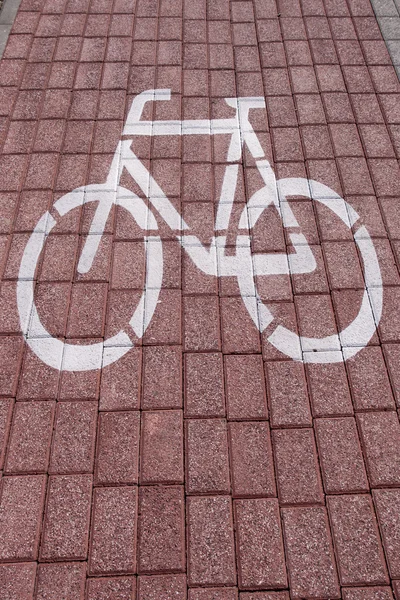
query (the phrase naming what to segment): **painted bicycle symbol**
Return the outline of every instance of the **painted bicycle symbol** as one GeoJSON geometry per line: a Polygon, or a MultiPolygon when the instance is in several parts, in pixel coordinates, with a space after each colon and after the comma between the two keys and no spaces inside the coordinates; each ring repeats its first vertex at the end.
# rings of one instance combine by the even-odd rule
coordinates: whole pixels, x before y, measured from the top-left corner
{"type": "Polygon", "coordinates": [[[279,324],[267,338],[278,350],[294,360],[317,363],[345,361],[366,346],[376,330],[382,311],[382,283],[378,259],[370,236],[364,225],[357,227],[359,215],[345,200],[324,184],[303,178],[286,178],[277,181],[249,119],[249,110],[266,108],[262,97],[226,98],[225,103],[236,111],[236,116],[226,119],[167,121],[142,121],[141,117],[146,102],[171,100],[170,89],[147,90],[134,98],[123,131],[123,136],[231,135],[221,193],[214,228],[215,234],[209,247],[205,247],[195,235],[144,165],[131,149],[132,139],[122,139],[117,146],[106,182],[77,188],[58,199],[53,206],[53,213],[61,218],[84,204],[94,202],[97,206],[77,267],[79,273],[88,273],[98,250],[112,205],[123,207],[145,233],[143,240],[146,258],[146,275],[141,298],[124,330],[104,341],[85,345],[77,345],[52,336],[41,322],[34,300],[34,284],[36,268],[48,236],[58,221],[48,211],[40,218],[24,250],[19,272],[17,299],[21,327],[27,344],[44,363],[59,370],[80,371],[99,369],[115,362],[130,350],[134,344],[130,336],[133,332],[139,339],[143,336],[155,312],[162,284],[163,270],[163,249],[154,210],[176,234],[178,242],[202,272],[215,277],[236,277],[244,304],[255,326],[262,332],[273,323],[274,317],[257,292],[257,276],[312,273],[316,268],[316,260],[287,200],[291,196],[302,196],[325,205],[351,230],[363,262],[365,288],[357,316],[348,326],[337,334],[316,338],[301,336],[279,324]],[[254,158],[264,184],[248,201],[240,217],[239,229],[247,230],[246,235],[237,235],[235,255],[226,254],[226,242],[237,182],[239,165],[244,145],[254,158]],[[286,230],[294,251],[290,253],[253,253],[251,247],[251,232],[268,206],[275,206],[286,230]],[[118,184],[125,168],[141,190],[148,202],[118,184]]]}

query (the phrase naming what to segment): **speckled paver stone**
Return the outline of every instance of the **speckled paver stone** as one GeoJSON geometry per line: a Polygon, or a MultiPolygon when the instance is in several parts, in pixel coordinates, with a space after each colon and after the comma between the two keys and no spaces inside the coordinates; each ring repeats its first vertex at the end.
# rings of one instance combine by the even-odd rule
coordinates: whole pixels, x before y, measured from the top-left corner
{"type": "Polygon", "coordinates": [[[0,0],[0,600],[400,600],[400,78],[400,0],[0,0]]]}

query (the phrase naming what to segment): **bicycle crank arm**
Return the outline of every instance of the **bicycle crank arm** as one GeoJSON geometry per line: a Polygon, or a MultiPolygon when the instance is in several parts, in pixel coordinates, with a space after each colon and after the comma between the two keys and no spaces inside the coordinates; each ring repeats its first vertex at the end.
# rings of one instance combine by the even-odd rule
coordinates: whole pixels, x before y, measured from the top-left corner
{"type": "Polygon", "coordinates": [[[292,254],[273,253],[265,254],[254,254],[253,257],[255,275],[276,275],[303,274],[312,273],[316,268],[317,264],[312,251],[303,234],[296,234],[292,233],[289,236],[295,250],[292,254]]]}

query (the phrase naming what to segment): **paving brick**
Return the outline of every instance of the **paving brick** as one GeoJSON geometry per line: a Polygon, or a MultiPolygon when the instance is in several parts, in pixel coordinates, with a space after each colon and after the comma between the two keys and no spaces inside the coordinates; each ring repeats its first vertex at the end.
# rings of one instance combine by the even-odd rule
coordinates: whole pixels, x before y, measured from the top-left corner
{"type": "Polygon", "coordinates": [[[277,128],[273,130],[273,144],[275,153],[276,161],[303,161],[303,153],[299,133],[297,128],[277,128]]]}
{"type": "Polygon", "coordinates": [[[388,578],[371,498],[369,495],[344,495],[340,496],[328,496],[327,501],[329,514],[331,522],[341,585],[376,585],[388,583],[388,578]]]}
{"type": "MultiPolygon", "coordinates": [[[[328,335],[333,335],[337,334],[337,329],[331,299],[329,295],[315,295],[303,295],[295,297],[295,304],[297,311],[300,335],[313,338],[322,338],[328,335]]],[[[333,343],[328,350],[334,351],[336,346],[333,343]]]]}
{"type": "Polygon", "coordinates": [[[218,298],[214,296],[187,296],[184,300],[184,348],[188,351],[211,351],[220,350],[221,346],[220,337],[220,318],[219,313],[218,298]]]}
{"type": "Polygon", "coordinates": [[[230,588],[224,587],[222,588],[193,588],[189,589],[189,593],[188,600],[238,600],[238,593],[237,588],[230,588]]]}
{"type": "Polygon", "coordinates": [[[18,399],[22,400],[43,399],[55,399],[57,395],[59,378],[59,372],[54,369],[47,366],[26,346],[23,364],[19,378],[18,399]]]}
{"type": "Polygon", "coordinates": [[[138,577],[138,600],[168,600],[173,597],[177,600],[186,600],[187,596],[186,581],[186,576],[178,574],[176,575],[155,575],[149,576],[143,575],[138,577]]]}
{"type": "Polygon", "coordinates": [[[360,126],[360,130],[363,140],[366,152],[367,158],[379,158],[394,157],[394,151],[386,126],[377,124],[375,125],[364,125],[360,126]]]}
{"type": "Polygon", "coordinates": [[[97,453],[95,469],[95,483],[100,484],[133,484],[138,482],[138,466],[140,415],[136,410],[129,412],[100,412],[97,442],[97,453]]]}
{"type": "Polygon", "coordinates": [[[219,353],[199,354],[191,354],[187,353],[185,357],[184,370],[185,368],[185,417],[225,417],[225,410],[222,357],[219,353]]]}
{"type": "Polygon", "coordinates": [[[35,586],[36,563],[31,562],[27,563],[11,564],[0,565],[0,592],[3,600],[32,600],[35,586]]]}
{"type": "Polygon", "coordinates": [[[239,585],[240,589],[275,588],[287,587],[287,580],[278,503],[275,499],[254,499],[252,500],[238,500],[234,501],[236,526],[239,585]]]}
{"type": "Polygon", "coordinates": [[[309,429],[292,430],[274,430],[272,436],[277,478],[278,495],[281,504],[314,504],[323,503],[323,492],[313,432],[309,429]]]}
{"type": "Polygon", "coordinates": [[[370,346],[362,350],[355,358],[349,360],[346,364],[348,370],[354,405],[356,410],[364,410],[373,409],[377,410],[392,409],[395,407],[387,370],[380,347],[376,346],[370,346]]]}
{"type": "Polygon", "coordinates": [[[400,531],[398,520],[398,509],[400,501],[399,490],[393,489],[382,489],[373,491],[373,498],[376,510],[382,538],[382,539],[391,578],[399,577],[400,567],[399,555],[400,531]]]}
{"type": "Polygon", "coordinates": [[[340,594],[336,572],[335,562],[326,513],[324,507],[306,507],[302,508],[286,508],[282,509],[284,539],[287,558],[287,565],[292,598],[314,597],[325,598],[339,598],[340,594]]]}
{"type": "Polygon", "coordinates": [[[400,340],[400,320],[394,306],[398,305],[399,287],[385,287],[385,299],[383,306],[382,316],[378,328],[379,336],[383,342],[396,342],[400,340]]]}
{"type": "Polygon", "coordinates": [[[55,403],[50,401],[40,402],[18,402],[15,407],[5,467],[5,471],[9,473],[33,473],[46,472],[48,465],[51,439],[53,428],[53,423],[55,403]]]}
{"type": "Polygon", "coordinates": [[[342,590],[344,600],[393,600],[393,596],[392,591],[390,587],[374,587],[370,588],[350,588],[342,590]]]}
{"type": "Polygon", "coordinates": [[[262,357],[258,355],[247,355],[243,356],[233,355],[227,355],[225,359],[226,387],[227,414],[228,420],[259,420],[268,418],[268,412],[266,398],[265,380],[264,375],[262,357]]]}
{"type": "MultiPolygon", "coordinates": [[[[328,123],[351,123],[355,120],[352,108],[347,94],[340,92],[326,92],[322,94],[322,98],[328,123]]],[[[352,99],[356,96],[352,95],[352,99]]]]}
{"type": "Polygon", "coordinates": [[[79,401],[72,402],[66,401],[58,404],[55,422],[55,430],[52,447],[49,472],[63,474],[92,472],[93,468],[94,453],[97,418],[97,402],[79,401]]]}
{"type": "Polygon", "coordinates": [[[230,493],[230,488],[228,445],[226,421],[222,419],[197,419],[186,421],[186,457],[187,479],[186,489],[188,494],[219,493],[230,493]]]}
{"type": "Polygon", "coordinates": [[[46,481],[45,475],[33,475],[31,476],[3,477],[1,483],[0,520],[0,531],[2,542],[0,553],[0,560],[5,561],[20,560],[35,560],[37,557],[46,481]]]}
{"type": "Polygon", "coordinates": [[[354,242],[324,242],[323,247],[324,255],[326,260],[327,272],[330,283],[331,289],[341,289],[345,288],[354,289],[359,289],[364,287],[364,283],[359,258],[357,254],[356,246],[354,242]]]}
{"type": "Polygon", "coordinates": [[[67,337],[95,337],[103,335],[104,325],[104,318],[106,295],[107,290],[104,284],[86,283],[74,284],[72,291],[70,313],[67,331],[67,337]]]}
{"type": "Polygon", "coordinates": [[[103,369],[102,372],[100,398],[100,410],[121,410],[138,409],[140,400],[141,364],[141,348],[132,348],[125,356],[115,363],[103,369]]]}
{"type": "Polygon", "coordinates": [[[399,449],[400,424],[396,412],[371,412],[357,415],[361,438],[366,456],[366,460],[369,479],[372,487],[383,486],[385,485],[390,486],[398,484],[399,474],[399,464],[400,458],[399,449]]]}
{"type": "Polygon", "coordinates": [[[223,345],[224,353],[255,353],[260,352],[260,337],[259,333],[248,314],[240,298],[228,297],[230,298],[221,298],[220,302],[221,310],[223,345]]]}
{"type": "Polygon", "coordinates": [[[14,401],[10,398],[0,399],[0,469],[3,469],[3,463],[8,441],[9,432],[13,410],[14,401]]]}
{"type": "Polygon", "coordinates": [[[393,244],[394,253],[388,239],[377,239],[374,243],[378,259],[380,265],[382,281],[384,286],[396,286],[400,284],[399,272],[396,265],[395,253],[397,256],[397,244],[393,244]]]}
{"type": "Polygon", "coordinates": [[[184,516],[184,496],[183,487],[179,486],[141,486],[139,493],[139,519],[138,542],[138,573],[144,573],[176,571],[183,571],[185,567],[185,560],[184,541],[185,537],[184,516]]]}
{"type": "Polygon", "coordinates": [[[42,564],[38,566],[37,587],[35,600],[59,600],[60,596],[66,600],[84,600],[85,585],[86,577],[85,563],[62,563],[58,564],[42,564]]]}
{"type": "Polygon", "coordinates": [[[170,290],[161,290],[158,307],[149,326],[144,335],[143,340],[146,345],[172,345],[181,343],[181,295],[179,290],[170,290]]]}
{"type": "Polygon", "coordinates": [[[355,124],[343,123],[334,123],[329,126],[329,128],[332,138],[334,148],[335,156],[341,157],[342,156],[363,156],[363,149],[357,127],[355,124]]]}
{"type": "Polygon", "coordinates": [[[234,547],[231,498],[224,496],[212,496],[210,497],[189,497],[187,505],[188,544],[188,580],[191,587],[206,585],[224,585],[231,586],[236,584],[235,552],[234,547]]]}
{"type": "Polygon", "coordinates": [[[49,480],[45,514],[40,551],[40,560],[44,561],[86,559],[87,552],[92,486],[92,479],[90,475],[74,475],[72,476],[51,476],[49,480]]]}
{"type": "Polygon", "coordinates": [[[87,600],[131,600],[136,594],[136,577],[99,577],[97,578],[91,578],[87,579],[87,600]]]}
{"type": "Polygon", "coordinates": [[[354,197],[348,198],[350,205],[357,211],[371,236],[372,237],[386,237],[386,232],[381,211],[376,198],[372,196],[366,196],[364,197],[354,197]]]}
{"type": "Polygon", "coordinates": [[[397,368],[398,360],[400,357],[399,353],[400,349],[399,344],[384,344],[383,349],[388,371],[392,386],[392,388],[396,401],[396,403],[399,407],[400,401],[400,383],[399,376],[397,368]]]}
{"type": "Polygon", "coordinates": [[[290,426],[294,427],[311,425],[311,416],[306,383],[303,366],[298,363],[284,361],[280,362],[266,362],[267,387],[269,396],[271,425],[273,427],[281,427],[290,426]]]}
{"type": "Polygon", "coordinates": [[[281,592],[240,592],[240,600],[289,600],[289,596],[288,592],[285,591],[281,592]]]}
{"type": "Polygon", "coordinates": [[[183,483],[183,432],[182,411],[170,411],[146,412],[142,413],[141,446],[141,468],[140,479],[141,483],[183,483]]]}
{"type": "Polygon", "coordinates": [[[89,574],[103,574],[136,573],[136,549],[135,544],[137,512],[137,491],[135,487],[109,487],[107,488],[97,488],[94,493],[91,542],[89,557],[89,574]]]}
{"type": "Polygon", "coordinates": [[[229,427],[229,435],[231,455],[231,462],[233,495],[237,497],[276,496],[274,471],[269,427],[266,422],[230,422],[229,427]]]}
{"type": "Polygon", "coordinates": [[[325,491],[329,494],[336,493],[354,493],[368,491],[369,487],[355,421],[352,417],[341,417],[328,419],[315,419],[315,427],[318,451],[325,491]]]}
{"type": "Polygon", "coordinates": [[[144,350],[144,364],[142,409],[170,409],[182,407],[182,355],[179,347],[173,347],[161,346],[159,347],[146,347],[144,350]]]}

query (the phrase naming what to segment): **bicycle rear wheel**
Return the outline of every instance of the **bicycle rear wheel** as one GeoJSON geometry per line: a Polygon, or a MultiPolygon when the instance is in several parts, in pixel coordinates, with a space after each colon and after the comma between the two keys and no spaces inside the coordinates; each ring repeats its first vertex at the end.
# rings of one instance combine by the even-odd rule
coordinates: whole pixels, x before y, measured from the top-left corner
{"type": "Polygon", "coordinates": [[[20,266],[17,288],[17,303],[21,327],[25,340],[33,352],[46,364],[60,371],[82,371],[97,370],[113,363],[126,354],[135,345],[129,334],[134,333],[139,339],[143,336],[151,320],[156,308],[162,283],[163,269],[163,256],[161,239],[158,235],[144,236],[146,263],[146,274],[143,292],[127,326],[112,337],[99,342],[83,345],[74,344],[51,335],[41,321],[34,299],[35,282],[37,266],[48,236],[60,219],[70,212],[88,202],[98,202],[101,197],[121,206],[133,217],[142,229],[157,230],[157,224],[154,216],[142,200],[131,191],[121,187],[112,192],[105,183],[78,188],[60,198],[53,207],[60,218],[54,218],[48,211],[42,215],[30,237],[24,251],[20,266]]]}

